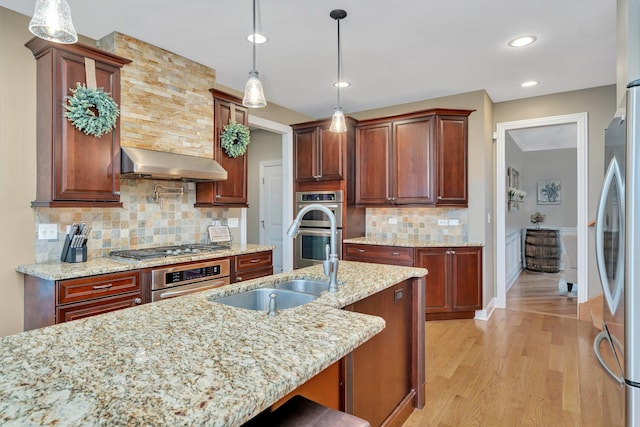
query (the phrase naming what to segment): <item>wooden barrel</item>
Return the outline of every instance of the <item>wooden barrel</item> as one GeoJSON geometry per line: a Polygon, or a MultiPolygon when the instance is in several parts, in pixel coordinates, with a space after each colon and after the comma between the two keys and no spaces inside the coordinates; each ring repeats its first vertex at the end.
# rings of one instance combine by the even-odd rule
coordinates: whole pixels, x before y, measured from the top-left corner
{"type": "Polygon", "coordinates": [[[527,229],[525,241],[525,253],[526,269],[532,271],[552,273],[559,272],[561,253],[561,244],[558,230],[542,229],[527,229]]]}

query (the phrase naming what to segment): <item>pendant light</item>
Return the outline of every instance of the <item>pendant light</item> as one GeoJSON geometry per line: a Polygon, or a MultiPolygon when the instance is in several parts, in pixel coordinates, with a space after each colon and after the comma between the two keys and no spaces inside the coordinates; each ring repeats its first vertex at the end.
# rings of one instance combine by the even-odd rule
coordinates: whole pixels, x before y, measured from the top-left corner
{"type": "MultiPolygon", "coordinates": [[[[253,67],[249,74],[249,78],[246,84],[243,101],[243,105],[249,108],[258,108],[265,107],[267,103],[264,95],[262,83],[259,79],[259,74],[256,68],[256,43],[254,39],[252,43],[253,53],[253,67]]],[[[253,34],[256,34],[256,0],[253,0],[253,34]]]]}
{"type": "Polygon", "coordinates": [[[69,6],[66,0],[36,0],[35,10],[32,18],[29,24],[29,31],[39,38],[59,43],[68,44],[76,43],[78,39],[76,31],[73,25],[69,6]]]}
{"type": "Polygon", "coordinates": [[[340,25],[340,20],[345,18],[347,15],[347,11],[340,9],[335,9],[330,12],[330,17],[337,21],[337,40],[338,62],[338,84],[336,85],[337,89],[337,104],[335,108],[330,127],[330,132],[345,132],[347,131],[344,113],[343,114],[340,98],[340,89],[342,80],[341,67],[341,48],[340,25]]]}

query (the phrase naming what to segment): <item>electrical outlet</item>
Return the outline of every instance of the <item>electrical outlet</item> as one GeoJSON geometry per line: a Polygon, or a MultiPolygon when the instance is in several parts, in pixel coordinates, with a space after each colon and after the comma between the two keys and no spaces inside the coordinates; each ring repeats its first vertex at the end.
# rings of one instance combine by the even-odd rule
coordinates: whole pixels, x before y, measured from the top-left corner
{"type": "Polygon", "coordinates": [[[448,225],[453,226],[458,226],[460,223],[459,219],[449,219],[448,221],[448,225]]]}
{"type": "Polygon", "coordinates": [[[388,222],[389,224],[396,225],[398,222],[396,217],[389,217],[388,222]]]}
{"type": "Polygon", "coordinates": [[[446,219],[439,219],[438,221],[438,225],[441,226],[447,226],[448,224],[448,220],[446,219]]]}
{"type": "Polygon", "coordinates": [[[58,238],[57,224],[38,224],[38,240],[54,240],[58,238]]]}
{"type": "Polygon", "coordinates": [[[229,220],[228,221],[227,224],[229,228],[238,228],[239,226],[239,218],[231,217],[227,219],[229,220]]]}

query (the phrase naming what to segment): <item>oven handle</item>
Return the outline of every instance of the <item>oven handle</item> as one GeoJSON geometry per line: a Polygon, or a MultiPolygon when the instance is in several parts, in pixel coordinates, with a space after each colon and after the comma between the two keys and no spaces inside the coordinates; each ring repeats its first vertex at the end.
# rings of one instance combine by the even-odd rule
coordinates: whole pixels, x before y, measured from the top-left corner
{"type": "Polygon", "coordinates": [[[229,284],[229,278],[225,278],[219,280],[202,282],[202,286],[195,286],[180,290],[173,290],[160,293],[159,298],[162,299],[170,298],[199,291],[215,288],[224,285],[229,284]]]}

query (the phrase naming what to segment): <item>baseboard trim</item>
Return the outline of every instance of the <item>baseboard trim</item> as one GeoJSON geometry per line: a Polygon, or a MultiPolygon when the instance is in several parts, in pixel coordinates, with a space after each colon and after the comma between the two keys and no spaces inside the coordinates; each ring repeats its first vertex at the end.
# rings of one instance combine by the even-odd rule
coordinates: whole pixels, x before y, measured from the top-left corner
{"type": "Polygon", "coordinates": [[[479,320],[488,321],[491,316],[495,310],[497,300],[494,296],[483,310],[476,310],[474,319],[479,320]]]}
{"type": "Polygon", "coordinates": [[[409,417],[414,410],[415,397],[416,395],[415,390],[412,389],[405,397],[389,416],[381,425],[381,427],[401,427],[404,423],[409,417]]]}

